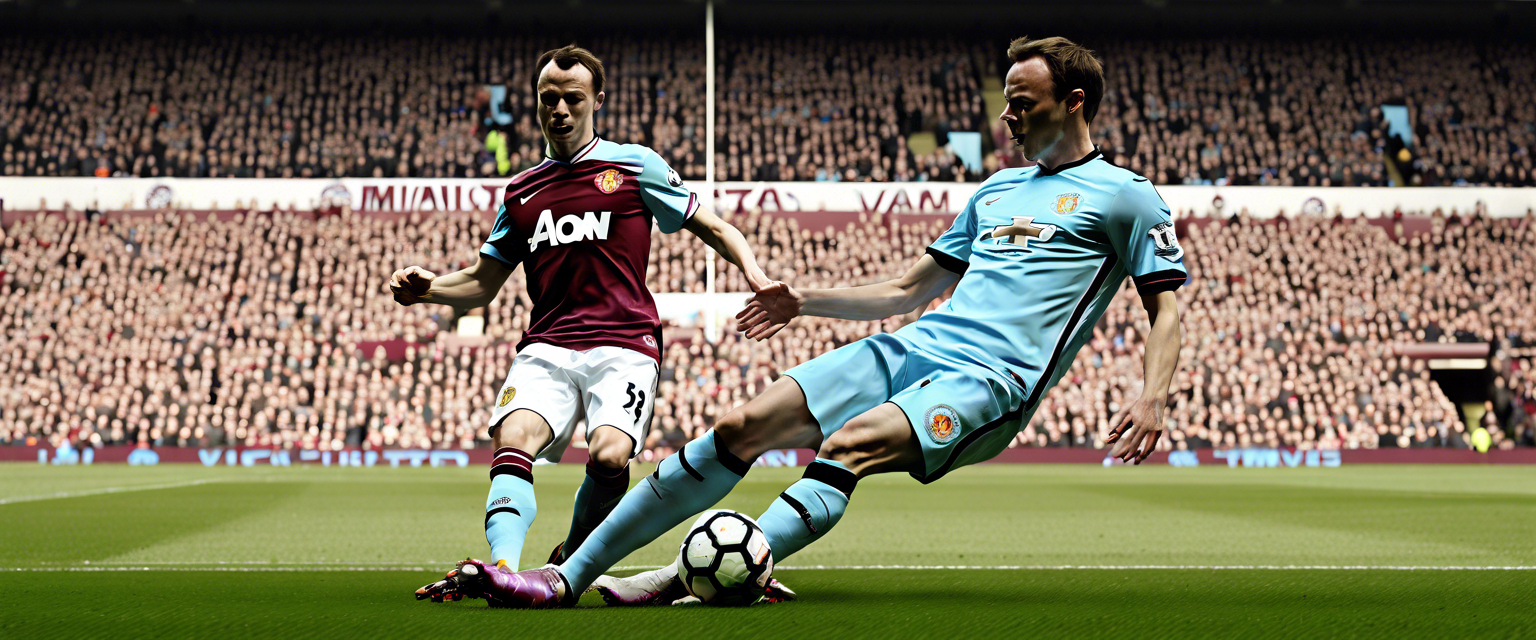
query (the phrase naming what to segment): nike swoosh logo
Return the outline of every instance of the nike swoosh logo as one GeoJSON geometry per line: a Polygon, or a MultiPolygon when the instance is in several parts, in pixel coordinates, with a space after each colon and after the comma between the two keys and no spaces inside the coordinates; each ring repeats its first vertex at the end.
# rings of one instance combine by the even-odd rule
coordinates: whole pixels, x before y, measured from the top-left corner
{"type": "Polygon", "coordinates": [[[990,205],[1000,199],[1000,197],[998,197],[984,203],[986,205],[990,205]]]}
{"type": "Polygon", "coordinates": [[[519,198],[519,201],[520,205],[523,205],[534,196],[532,195],[529,196],[521,198],[519,198]]]}

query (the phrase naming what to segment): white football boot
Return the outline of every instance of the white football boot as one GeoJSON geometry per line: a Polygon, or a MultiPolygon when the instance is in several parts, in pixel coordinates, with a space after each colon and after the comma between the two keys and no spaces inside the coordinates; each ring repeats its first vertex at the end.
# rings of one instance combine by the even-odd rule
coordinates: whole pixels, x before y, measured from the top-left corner
{"type": "MultiPolygon", "coordinates": [[[[690,604],[698,601],[688,593],[678,576],[675,565],[668,565],[654,570],[640,573],[630,577],[620,578],[604,575],[594,581],[593,587],[609,606],[661,606],[675,604],[690,604]]],[[[762,602],[766,603],[790,601],[798,596],[776,579],[770,578],[762,602]]]]}

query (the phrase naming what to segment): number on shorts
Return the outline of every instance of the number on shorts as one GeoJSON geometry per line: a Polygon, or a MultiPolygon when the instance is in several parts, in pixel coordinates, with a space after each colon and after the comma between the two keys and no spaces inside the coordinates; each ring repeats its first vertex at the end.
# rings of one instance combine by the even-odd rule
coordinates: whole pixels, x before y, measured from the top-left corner
{"type": "Polygon", "coordinates": [[[641,418],[645,401],[645,391],[639,390],[635,384],[630,382],[626,391],[630,400],[622,407],[627,410],[633,407],[634,409],[636,423],[638,424],[641,418]]]}

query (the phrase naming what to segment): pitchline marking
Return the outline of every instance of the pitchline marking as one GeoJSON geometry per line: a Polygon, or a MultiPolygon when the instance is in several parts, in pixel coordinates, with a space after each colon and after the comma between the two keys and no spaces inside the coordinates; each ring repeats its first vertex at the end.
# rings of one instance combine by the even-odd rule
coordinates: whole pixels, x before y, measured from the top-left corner
{"type": "Polygon", "coordinates": [[[174,488],[193,486],[216,482],[221,482],[225,479],[218,479],[206,479],[176,483],[122,487],[112,487],[74,492],[61,492],[53,494],[0,499],[0,505],[30,502],[55,499],[60,499],[91,496],[95,495],[174,488]]]}
{"type": "MultiPolygon", "coordinates": [[[[1012,571],[1111,570],[1283,570],[1390,571],[1536,571],[1536,566],[1421,566],[1317,565],[997,565],[991,566],[969,565],[809,565],[777,567],[783,570],[1008,570],[1012,571]]],[[[275,563],[253,562],[249,563],[189,564],[160,564],[140,563],[132,565],[80,565],[0,568],[0,572],[60,571],[72,572],[134,572],[157,571],[196,572],[357,572],[380,571],[438,571],[452,563],[393,564],[275,563]]],[[[657,569],[653,566],[614,566],[615,571],[657,569]]]]}

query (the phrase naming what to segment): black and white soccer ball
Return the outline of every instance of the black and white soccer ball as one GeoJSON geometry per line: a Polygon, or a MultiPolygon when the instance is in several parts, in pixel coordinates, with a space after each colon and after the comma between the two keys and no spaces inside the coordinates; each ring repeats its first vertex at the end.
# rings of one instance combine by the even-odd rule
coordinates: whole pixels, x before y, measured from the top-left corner
{"type": "Polygon", "coordinates": [[[712,510],[704,513],[695,522],[682,543],[676,567],[679,576],[689,593],[705,604],[717,606],[742,606],[752,604],[764,595],[773,567],[772,554],[764,532],[751,517],[729,510],[712,510]]]}

